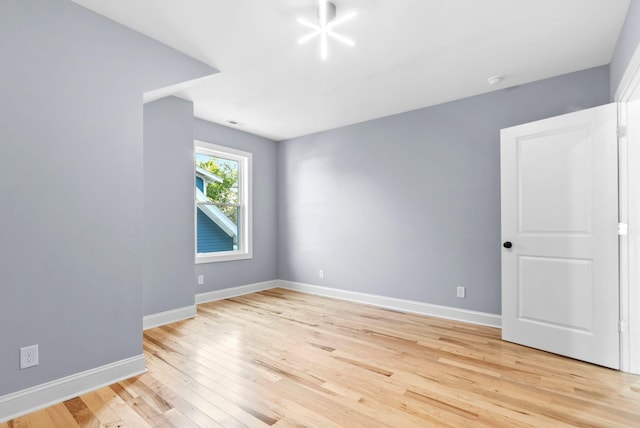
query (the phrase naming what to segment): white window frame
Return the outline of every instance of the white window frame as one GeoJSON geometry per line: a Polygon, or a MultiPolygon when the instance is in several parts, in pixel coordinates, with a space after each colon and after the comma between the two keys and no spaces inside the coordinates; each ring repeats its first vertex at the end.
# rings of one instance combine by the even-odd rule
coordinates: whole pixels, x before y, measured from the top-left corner
{"type": "Polygon", "coordinates": [[[239,245],[239,250],[204,253],[197,253],[197,206],[195,186],[193,204],[194,208],[195,264],[240,260],[253,258],[252,219],[252,153],[201,141],[194,139],[194,183],[195,181],[195,153],[238,161],[238,191],[240,210],[240,221],[238,225],[239,245]]]}

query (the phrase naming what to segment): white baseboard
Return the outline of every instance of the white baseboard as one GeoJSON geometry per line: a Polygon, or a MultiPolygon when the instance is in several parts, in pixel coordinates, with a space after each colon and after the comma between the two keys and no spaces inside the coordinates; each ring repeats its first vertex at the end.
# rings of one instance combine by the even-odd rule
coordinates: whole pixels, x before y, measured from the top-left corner
{"type": "Polygon", "coordinates": [[[149,315],[143,317],[143,328],[144,330],[176,322],[195,317],[197,312],[195,304],[184,307],[149,315]]]}
{"type": "Polygon", "coordinates": [[[268,281],[229,288],[208,292],[196,294],[195,299],[196,304],[206,303],[244,295],[252,293],[266,290],[278,287],[278,280],[271,280],[273,281],[268,281]]]}
{"type": "Polygon", "coordinates": [[[333,298],[371,305],[384,308],[453,320],[482,325],[501,328],[501,316],[492,314],[430,304],[421,302],[399,299],[364,293],[343,290],[319,286],[288,281],[278,280],[279,287],[286,289],[333,298]]]}
{"type": "Polygon", "coordinates": [[[252,284],[197,294],[195,298],[196,304],[205,303],[248,294],[278,287],[317,295],[351,301],[389,309],[454,320],[500,328],[501,324],[501,316],[493,314],[443,306],[364,293],[355,292],[283,280],[275,280],[252,284]]]}
{"type": "Polygon", "coordinates": [[[141,355],[75,374],[0,397],[0,423],[30,413],[66,400],[140,374],[146,371],[144,355],[141,355]]]}

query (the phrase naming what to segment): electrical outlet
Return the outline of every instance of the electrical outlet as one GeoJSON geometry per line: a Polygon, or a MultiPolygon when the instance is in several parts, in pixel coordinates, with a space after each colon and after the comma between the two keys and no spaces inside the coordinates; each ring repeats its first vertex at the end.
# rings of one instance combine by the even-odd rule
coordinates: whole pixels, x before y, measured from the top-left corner
{"type": "Polygon", "coordinates": [[[204,285],[204,275],[198,275],[197,279],[198,285],[204,285]]]}
{"type": "Polygon", "coordinates": [[[39,365],[38,352],[38,344],[20,348],[20,369],[24,369],[35,366],[39,365]]]}
{"type": "Polygon", "coordinates": [[[459,286],[457,288],[457,297],[460,298],[465,298],[466,294],[466,292],[465,287],[459,286]]]}
{"type": "Polygon", "coordinates": [[[318,277],[321,279],[325,278],[324,277],[324,270],[320,269],[318,272],[318,277]]]}

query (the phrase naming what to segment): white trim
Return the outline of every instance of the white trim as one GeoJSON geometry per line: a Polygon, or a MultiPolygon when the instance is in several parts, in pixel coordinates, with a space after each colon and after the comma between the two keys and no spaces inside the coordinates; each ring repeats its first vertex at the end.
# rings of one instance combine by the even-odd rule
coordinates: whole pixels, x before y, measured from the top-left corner
{"type": "Polygon", "coordinates": [[[640,124],[629,121],[628,102],[640,99],[640,44],[631,59],[616,90],[615,99],[618,103],[618,125],[627,127],[627,133],[619,138],[620,184],[620,221],[627,222],[629,226],[629,234],[620,238],[620,317],[621,325],[627,325],[628,329],[621,329],[620,335],[621,371],[640,374],[640,211],[640,187],[637,183],[640,177],[640,124]]]}
{"type": "Polygon", "coordinates": [[[6,395],[0,397],[0,423],[42,409],[69,399],[144,373],[146,369],[144,354],[136,356],[82,372],[6,395]]]}
{"type": "MultiPolygon", "coordinates": [[[[618,182],[619,202],[619,222],[627,223],[627,234],[619,236],[619,322],[620,326],[626,324],[629,317],[629,312],[628,308],[630,279],[629,274],[630,262],[629,258],[630,252],[630,237],[628,233],[629,219],[629,203],[631,199],[629,185],[629,168],[628,163],[629,159],[628,140],[625,135],[618,133],[618,172],[619,178],[618,182]]],[[[630,341],[628,331],[619,327],[620,371],[629,371],[629,349],[630,341]]],[[[618,103],[618,127],[627,122],[626,103],[618,103]]]]}
{"type": "Polygon", "coordinates": [[[143,321],[143,328],[144,330],[188,319],[195,317],[197,312],[195,304],[184,307],[175,309],[153,314],[144,316],[143,321]]]}
{"type": "Polygon", "coordinates": [[[400,299],[364,293],[355,292],[282,280],[269,281],[196,294],[196,304],[200,304],[249,294],[275,288],[280,288],[327,297],[331,297],[343,300],[406,312],[465,322],[478,325],[482,325],[501,328],[501,316],[492,314],[442,306],[420,302],[400,299]]]}
{"type": "Polygon", "coordinates": [[[196,256],[195,264],[203,264],[221,262],[240,260],[252,259],[253,257],[251,253],[245,253],[238,251],[223,251],[215,253],[197,253],[196,256]]]}
{"type": "Polygon", "coordinates": [[[279,283],[278,280],[269,281],[245,285],[207,292],[196,294],[195,299],[196,304],[201,304],[225,299],[250,294],[256,292],[277,288],[279,283]]]}
{"type": "Polygon", "coordinates": [[[279,285],[281,288],[350,301],[390,309],[406,312],[465,322],[478,325],[482,325],[501,328],[501,316],[493,314],[473,311],[425,303],[370,294],[337,289],[295,282],[279,280],[279,285]]]}

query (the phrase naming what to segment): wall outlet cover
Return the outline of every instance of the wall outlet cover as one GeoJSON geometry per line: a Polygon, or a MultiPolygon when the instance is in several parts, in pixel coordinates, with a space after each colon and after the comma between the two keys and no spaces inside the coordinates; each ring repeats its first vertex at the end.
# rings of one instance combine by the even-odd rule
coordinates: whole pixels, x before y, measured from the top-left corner
{"type": "Polygon", "coordinates": [[[35,366],[39,365],[38,348],[38,344],[20,348],[20,369],[24,369],[35,366]]]}

